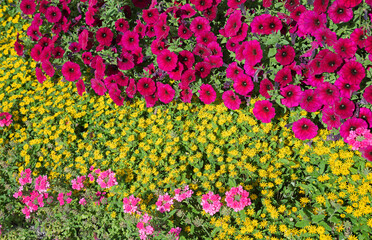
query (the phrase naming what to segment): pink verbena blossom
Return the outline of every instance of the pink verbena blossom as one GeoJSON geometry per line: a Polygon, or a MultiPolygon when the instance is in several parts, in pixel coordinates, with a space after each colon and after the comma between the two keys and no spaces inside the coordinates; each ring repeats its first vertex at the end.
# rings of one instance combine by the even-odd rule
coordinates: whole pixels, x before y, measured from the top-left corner
{"type": "Polygon", "coordinates": [[[174,199],[178,201],[179,202],[181,202],[186,199],[191,197],[193,193],[193,191],[191,190],[189,190],[189,186],[187,184],[182,191],[179,187],[179,189],[175,189],[175,194],[174,199]]]}
{"type": "Polygon", "coordinates": [[[347,140],[347,143],[352,146],[352,150],[359,150],[360,148],[364,148],[368,146],[372,145],[372,134],[368,129],[361,127],[359,128],[358,128],[354,131],[350,131],[350,132],[346,140],[347,140]]]}
{"type": "Polygon", "coordinates": [[[175,228],[171,228],[171,230],[167,233],[170,234],[174,234],[175,238],[175,240],[179,240],[179,235],[181,231],[181,228],[179,227],[175,228]]]}
{"type": "Polygon", "coordinates": [[[141,200],[140,198],[136,198],[132,195],[128,198],[124,198],[123,201],[123,209],[125,213],[135,213],[137,210],[138,206],[136,206],[139,201],[141,200]]]}
{"type": "Polygon", "coordinates": [[[100,186],[102,188],[109,188],[113,186],[118,184],[115,177],[115,173],[111,171],[111,169],[108,170],[103,172],[100,172],[98,177],[97,182],[100,186]]]}
{"type": "Polygon", "coordinates": [[[12,115],[6,112],[2,112],[1,114],[0,112],[0,127],[9,126],[12,122],[12,115]]]}
{"type": "Polygon", "coordinates": [[[79,204],[84,206],[85,204],[86,206],[86,202],[85,198],[81,198],[79,201],[79,204]]]}
{"type": "Polygon", "coordinates": [[[20,177],[19,182],[21,185],[22,186],[28,183],[31,183],[32,182],[31,173],[31,169],[27,169],[21,172],[21,179],[20,177]]]}
{"type": "Polygon", "coordinates": [[[139,230],[140,239],[142,240],[147,239],[147,236],[152,235],[154,231],[154,229],[149,223],[149,221],[153,218],[150,216],[146,213],[147,214],[144,214],[137,225],[137,227],[139,230]],[[147,225],[147,226],[144,225],[148,224],[147,225]]]}
{"type": "Polygon", "coordinates": [[[47,179],[47,176],[40,176],[35,179],[35,190],[36,190],[40,193],[47,192],[47,190],[50,186],[50,185],[47,179]]]}
{"type": "Polygon", "coordinates": [[[167,193],[164,195],[160,195],[157,202],[156,201],[157,210],[161,212],[162,213],[166,211],[169,212],[170,210],[170,208],[173,204],[173,200],[167,193]]]}
{"type": "Polygon", "coordinates": [[[75,179],[71,180],[72,186],[72,188],[76,190],[80,190],[84,188],[84,186],[83,182],[84,182],[86,178],[85,174],[84,176],[81,176],[75,179]]]}
{"type": "Polygon", "coordinates": [[[225,200],[227,204],[227,206],[233,208],[235,212],[237,212],[243,210],[245,206],[251,205],[251,201],[249,197],[248,199],[249,194],[250,193],[244,190],[243,190],[242,186],[238,186],[240,187],[234,187],[229,190],[231,191],[226,192],[226,196],[225,200]]]}
{"type": "Polygon", "coordinates": [[[214,193],[210,191],[209,193],[203,195],[202,198],[201,204],[205,212],[208,213],[212,216],[219,211],[222,205],[221,201],[220,203],[221,198],[218,194],[214,194],[214,193]]]}

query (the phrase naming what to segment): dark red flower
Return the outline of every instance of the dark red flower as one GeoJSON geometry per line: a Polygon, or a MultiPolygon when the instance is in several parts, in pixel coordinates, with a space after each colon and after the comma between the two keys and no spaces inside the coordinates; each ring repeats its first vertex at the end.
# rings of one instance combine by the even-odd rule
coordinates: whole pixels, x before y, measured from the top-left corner
{"type": "Polygon", "coordinates": [[[345,119],[353,116],[353,113],[355,109],[355,105],[354,102],[346,98],[342,98],[341,100],[335,103],[335,113],[341,117],[343,119],[345,119]]]}
{"type": "Polygon", "coordinates": [[[243,96],[248,96],[249,93],[254,89],[254,85],[252,80],[251,77],[248,76],[244,74],[241,74],[237,76],[237,77],[234,81],[233,87],[234,87],[235,92],[243,96]]]}
{"type": "MultiPolygon", "coordinates": [[[[365,47],[366,37],[366,31],[361,28],[357,28],[351,33],[350,38],[351,40],[361,48],[363,48],[365,47]]],[[[371,48],[371,52],[368,53],[372,53],[372,49],[371,48]]],[[[372,38],[370,39],[371,41],[372,39],[372,38]]]]}
{"type": "Polygon", "coordinates": [[[132,0],[132,2],[136,8],[137,7],[143,9],[147,8],[151,2],[151,0],[132,0]]]}
{"type": "Polygon", "coordinates": [[[281,87],[283,87],[292,82],[292,76],[291,69],[288,67],[284,67],[283,69],[279,70],[275,77],[275,82],[277,82],[279,83],[281,87]]]}
{"type": "Polygon", "coordinates": [[[336,33],[331,31],[330,29],[326,28],[321,28],[317,30],[313,34],[313,35],[319,43],[321,47],[322,45],[323,47],[323,43],[327,44],[329,46],[333,46],[337,40],[337,36],[336,33]]]}
{"type": "Polygon", "coordinates": [[[146,107],[149,108],[155,106],[156,103],[158,99],[157,93],[156,91],[153,95],[147,96],[145,98],[146,103],[146,107]]]}
{"type": "MultiPolygon", "coordinates": [[[[171,71],[175,69],[177,65],[177,55],[167,49],[164,49],[157,57],[157,61],[159,68],[165,71],[171,71]]],[[[160,98],[160,95],[159,96],[160,98]]]]}
{"type": "Polygon", "coordinates": [[[332,105],[336,103],[339,99],[340,95],[339,89],[331,83],[329,82],[324,82],[321,86],[317,88],[318,90],[317,92],[320,98],[320,102],[321,102],[325,105],[332,105]]]}
{"type": "Polygon", "coordinates": [[[268,92],[269,91],[274,89],[274,87],[270,80],[269,80],[266,78],[264,79],[260,82],[260,86],[259,93],[263,96],[268,99],[271,97],[268,92]]]}
{"type": "Polygon", "coordinates": [[[210,104],[215,101],[216,97],[216,93],[211,85],[207,84],[202,84],[199,91],[198,90],[200,100],[205,104],[210,104]]]}
{"type": "Polygon", "coordinates": [[[156,85],[154,81],[150,78],[142,78],[138,81],[137,86],[137,88],[139,93],[144,96],[149,96],[155,93],[156,89],[156,85]]]}
{"type": "Polygon", "coordinates": [[[195,35],[197,35],[201,33],[206,31],[210,31],[211,29],[210,25],[209,20],[203,17],[197,17],[191,22],[190,29],[195,35]]]}
{"type": "Polygon", "coordinates": [[[329,130],[334,129],[332,128],[338,129],[341,124],[341,119],[335,112],[334,108],[332,108],[328,106],[326,106],[326,107],[322,109],[322,120],[327,126],[327,130],[329,130]]]}
{"type": "Polygon", "coordinates": [[[330,52],[323,58],[323,59],[321,62],[321,67],[323,72],[326,72],[331,73],[335,71],[342,64],[342,60],[340,56],[334,53],[330,52]]]}
{"type": "Polygon", "coordinates": [[[269,15],[271,16],[266,17],[263,24],[264,24],[265,34],[270,34],[274,32],[277,32],[281,30],[283,26],[281,21],[278,17],[269,15]]]}
{"type": "Polygon", "coordinates": [[[361,0],[338,0],[338,2],[342,5],[347,8],[352,8],[358,5],[363,1],[361,0]]]}
{"type": "Polygon", "coordinates": [[[156,23],[159,18],[159,12],[157,8],[152,8],[150,9],[144,9],[143,12],[142,16],[144,20],[147,24],[152,24],[156,23]]]}
{"type": "Polygon", "coordinates": [[[299,0],[286,0],[284,7],[290,12],[293,12],[300,4],[299,0]]]}
{"type": "Polygon", "coordinates": [[[45,14],[46,19],[51,23],[55,23],[59,21],[61,19],[62,15],[62,14],[59,8],[54,6],[49,6],[45,14]]]}
{"type": "Polygon", "coordinates": [[[218,10],[216,5],[213,5],[212,7],[205,10],[203,12],[204,17],[208,19],[209,21],[213,21],[216,18],[217,14],[217,10],[218,10]]]}
{"type": "Polygon", "coordinates": [[[227,37],[231,37],[236,35],[240,28],[242,24],[241,18],[242,16],[241,11],[237,10],[232,14],[230,16],[227,20],[227,22],[225,28],[225,33],[227,37]]]}
{"type": "Polygon", "coordinates": [[[358,91],[360,88],[359,84],[356,82],[346,79],[342,77],[340,77],[335,81],[334,85],[337,86],[340,91],[340,95],[341,97],[345,97],[350,99],[353,92],[358,91]]]}
{"type": "Polygon", "coordinates": [[[296,23],[299,19],[302,13],[305,13],[303,12],[307,11],[306,7],[302,5],[300,5],[296,7],[294,11],[291,12],[290,17],[296,21],[296,23]]]}
{"type": "Polygon", "coordinates": [[[362,119],[357,118],[353,117],[353,118],[348,119],[341,125],[340,129],[340,133],[341,137],[345,139],[349,136],[350,132],[350,131],[354,131],[358,128],[362,127],[363,128],[368,128],[368,126],[367,122],[362,119]]]}
{"type": "Polygon", "coordinates": [[[198,44],[204,44],[202,45],[208,46],[208,44],[212,42],[216,42],[217,41],[217,37],[211,32],[204,32],[200,34],[196,37],[196,40],[198,44]]]}
{"type": "Polygon", "coordinates": [[[81,73],[79,64],[69,61],[65,63],[64,64],[62,67],[62,73],[66,80],[69,81],[73,81],[77,80],[81,77],[81,73]]]}
{"type": "Polygon", "coordinates": [[[294,59],[295,55],[295,51],[294,51],[293,47],[289,46],[290,45],[286,45],[281,48],[277,50],[277,53],[275,57],[278,62],[282,65],[288,65],[292,63],[294,59]]]}
{"type": "Polygon", "coordinates": [[[192,32],[183,24],[182,23],[178,29],[178,33],[179,37],[185,39],[189,39],[193,34],[193,32],[192,32]]]}
{"type": "Polygon", "coordinates": [[[351,58],[356,55],[355,54],[357,50],[357,45],[350,39],[340,38],[334,45],[335,52],[342,58],[351,58]]]}
{"type": "Polygon", "coordinates": [[[357,116],[361,119],[365,120],[368,124],[371,129],[372,125],[372,111],[370,109],[366,108],[360,108],[359,111],[359,116],[357,116]]]}
{"type": "Polygon", "coordinates": [[[346,63],[345,63],[339,72],[339,75],[345,79],[358,84],[364,79],[365,75],[365,70],[362,64],[358,62],[354,61],[350,61],[346,63]]]}
{"type": "Polygon", "coordinates": [[[122,45],[124,49],[128,50],[132,50],[138,48],[139,46],[139,37],[138,33],[137,33],[133,31],[126,31],[123,36],[121,40],[121,45],[122,45]]]}
{"type": "Polygon", "coordinates": [[[181,100],[186,103],[191,103],[191,101],[193,94],[191,89],[189,88],[185,88],[187,89],[183,89],[181,92],[181,100]]]}
{"type": "Polygon", "coordinates": [[[365,88],[363,95],[364,99],[369,103],[372,104],[372,86],[367,86],[369,87],[365,88]]]}
{"type": "Polygon", "coordinates": [[[92,58],[92,53],[90,52],[84,52],[82,55],[82,57],[84,64],[89,65],[90,65],[91,61],[93,57],[92,58]]]}
{"type": "Polygon", "coordinates": [[[260,62],[263,56],[263,52],[261,48],[260,43],[256,40],[252,40],[248,42],[247,47],[243,52],[247,63],[252,66],[256,65],[255,64],[260,62]]]}
{"type": "Polygon", "coordinates": [[[95,79],[91,79],[91,86],[92,88],[98,95],[103,96],[106,92],[107,90],[104,84],[101,80],[95,79]]]}
{"type": "Polygon", "coordinates": [[[175,90],[168,84],[162,84],[161,82],[157,82],[158,96],[160,101],[166,104],[170,103],[173,99],[175,95],[175,90]]]}
{"type": "Polygon", "coordinates": [[[211,71],[211,65],[205,62],[198,62],[195,66],[195,70],[198,75],[202,78],[204,78],[208,76],[211,71]]]}
{"type": "Polygon", "coordinates": [[[371,162],[372,160],[372,146],[368,146],[364,148],[362,148],[359,150],[362,154],[362,155],[366,160],[371,162]]]}
{"type": "Polygon", "coordinates": [[[320,101],[317,93],[312,89],[308,89],[303,92],[302,93],[302,98],[300,103],[300,107],[306,111],[309,112],[315,112],[319,110],[322,106],[323,105],[320,101]]]}
{"type": "Polygon", "coordinates": [[[32,15],[35,11],[36,5],[34,0],[22,0],[20,6],[20,8],[24,14],[28,15],[32,15]]]}
{"type": "Polygon", "coordinates": [[[100,45],[106,46],[110,46],[113,38],[113,34],[111,30],[107,27],[102,27],[104,28],[99,28],[96,33],[96,38],[100,45]]]}
{"type": "Polygon", "coordinates": [[[80,51],[81,50],[81,46],[78,42],[74,42],[70,44],[69,49],[70,50],[74,53],[76,53],[80,51]]]}
{"type": "Polygon", "coordinates": [[[228,0],[227,3],[228,7],[233,8],[231,9],[235,9],[239,7],[239,5],[241,5],[245,3],[247,1],[245,0],[228,0]]]}
{"type": "Polygon", "coordinates": [[[267,100],[262,100],[256,102],[253,109],[253,113],[256,118],[264,123],[270,123],[271,121],[275,116],[275,108],[273,107],[271,102],[267,100]]]}
{"type": "Polygon", "coordinates": [[[313,4],[314,4],[314,11],[318,13],[319,14],[326,12],[327,8],[328,8],[329,0],[315,0],[313,4]]]}
{"type": "Polygon", "coordinates": [[[79,79],[76,83],[77,90],[79,95],[82,96],[85,91],[86,91],[84,83],[85,82],[81,79],[79,79]]]}
{"type": "Polygon", "coordinates": [[[295,107],[299,105],[302,97],[302,93],[301,88],[300,86],[292,85],[288,85],[288,86],[281,89],[280,94],[285,97],[282,100],[281,98],[281,103],[289,108],[295,107]]]}
{"type": "Polygon", "coordinates": [[[191,3],[195,5],[195,8],[199,11],[203,11],[211,7],[212,7],[212,5],[213,1],[211,0],[191,0],[191,3]]]}
{"type": "Polygon", "coordinates": [[[301,140],[306,140],[311,139],[317,136],[318,127],[309,119],[306,118],[302,118],[297,121],[293,123],[292,129],[295,135],[295,137],[301,140]]]}
{"type": "Polygon", "coordinates": [[[268,31],[267,27],[265,23],[266,19],[267,18],[272,15],[267,14],[264,14],[254,17],[252,23],[251,21],[251,25],[252,33],[262,34],[266,34],[267,30],[268,31]]]}
{"type": "Polygon", "coordinates": [[[46,78],[42,72],[42,70],[38,67],[36,67],[35,70],[35,74],[37,78],[38,82],[42,84],[46,79],[46,78]]]}
{"type": "Polygon", "coordinates": [[[332,21],[336,24],[340,23],[341,22],[346,22],[350,21],[353,17],[353,10],[344,6],[339,2],[341,1],[335,1],[331,6],[328,11],[328,15],[332,21]]]}
{"type": "Polygon", "coordinates": [[[130,79],[129,80],[129,84],[127,88],[126,89],[126,93],[129,98],[133,98],[137,91],[136,86],[135,80],[132,78],[130,79]]]}
{"type": "Polygon", "coordinates": [[[180,52],[179,53],[178,57],[180,62],[184,64],[187,68],[192,68],[193,65],[195,61],[194,55],[190,52],[186,50],[184,50],[180,52]]]}
{"type": "Polygon", "coordinates": [[[127,31],[128,29],[129,31],[129,24],[125,19],[121,18],[122,19],[118,19],[115,23],[115,27],[118,32],[122,32],[123,33],[127,31]]]}
{"type": "Polygon", "coordinates": [[[226,70],[226,77],[231,79],[234,80],[239,76],[239,75],[244,74],[244,70],[237,65],[239,63],[235,62],[230,63],[226,70]]]}

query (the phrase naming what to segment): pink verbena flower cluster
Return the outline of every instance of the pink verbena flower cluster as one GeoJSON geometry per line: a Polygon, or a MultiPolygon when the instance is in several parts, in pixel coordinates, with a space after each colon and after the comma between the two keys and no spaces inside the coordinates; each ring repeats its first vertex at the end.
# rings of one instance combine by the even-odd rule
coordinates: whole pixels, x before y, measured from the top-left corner
{"type": "Polygon", "coordinates": [[[104,188],[109,188],[118,184],[115,177],[115,173],[111,171],[111,169],[108,170],[103,172],[99,172],[98,178],[97,179],[97,183],[101,186],[99,187],[106,189],[104,188]]]}
{"type": "Polygon", "coordinates": [[[61,207],[62,206],[65,204],[65,200],[67,204],[70,204],[72,200],[70,197],[72,193],[71,190],[70,192],[63,194],[65,193],[59,193],[57,199],[59,202],[61,207]]]}
{"type": "Polygon", "coordinates": [[[137,225],[137,227],[139,230],[140,239],[142,240],[147,239],[147,236],[152,235],[154,231],[154,229],[150,224],[149,226],[149,221],[153,218],[146,213],[141,217],[141,218],[137,225]]]}
{"type": "Polygon", "coordinates": [[[50,186],[50,185],[47,179],[47,176],[38,176],[35,180],[35,191],[36,189],[39,193],[43,193],[47,192],[47,190],[50,186]]]}
{"type": "Polygon", "coordinates": [[[242,186],[237,186],[239,187],[234,187],[229,190],[231,191],[226,192],[226,196],[225,200],[227,204],[227,206],[233,208],[235,212],[237,212],[243,210],[245,206],[251,205],[251,201],[249,197],[248,199],[249,194],[250,193],[244,190],[243,190],[242,186]]]}
{"type": "Polygon", "coordinates": [[[124,198],[123,201],[123,209],[125,213],[129,213],[131,214],[137,212],[137,210],[138,206],[136,206],[138,202],[142,201],[141,200],[140,198],[136,198],[132,195],[128,198],[124,198]]]}
{"type": "Polygon", "coordinates": [[[173,228],[167,233],[170,235],[172,235],[173,234],[175,238],[173,239],[178,240],[179,240],[179,235],[181,231],[181,228],[179,227],[175,227],[177,228],[173,228]]]}
{"type": "Polygon", "coordinates": [[[71,180],[72,186],[72,187],[74,190],[78,190],[78,191],[84,188],[84,186],[83,182],[84,182],[86,178],[85,174],[84,176],[77,177],[76,179],[71,180]]]}
{"type": "Polygon", "coordinates": [[[23,170],[21,173],[21,178],[19,178],[19,182],[21,185],[22,186],[28,183],[31,183],[32,182],[31,173],[31,169],[25,169],[27,170],[23,170]]]}
{"type": "Polygon", "coordinates": [[[221,198],[218,194],[214,194],[214,193],[210,191],[209,193],[203,195],[202,198],[201,204],[205,212],[208,213],[212,216],[219,211],[222,205],[221,201],[220,203],[221,198]]]}
{"type": "Polygon", "coordinates": [[[189,186],[187,184],[182,191],[181,188],[177,189],[174,190],[175,194],[174,199],[178,201],[178,202],[182,202],[184,200],[188,198],[192,198],[191,197],[193,193],[193,191],[191,190],[189,190],[189,186]]]}
{"type": "Polygon", "coordinates": [[[170,210],[170,208],[173,204],[173,198],[171,198],[167,193],[164,195],[159,195],[158,201],[156,202],[157,210],[161,212],[162,213],[166,211],[169,212],[170,210]]]}
{"type": "Polygon", "coordinates": [[[12,115],[6,112],[2,112],[1,114],[0,112],[0,127],[9,126],[12,122],[12,115]]]}
{"type": "Polygon", "coordinates": [[[372,133],[367,129],[362,127],[358,127],[355,131],[350,131],[350,132],[346,140],[347,140],[347,143],[352,146],[352,150],[358,150],[362,148],[365,148],[372,145],[372,133]]]}

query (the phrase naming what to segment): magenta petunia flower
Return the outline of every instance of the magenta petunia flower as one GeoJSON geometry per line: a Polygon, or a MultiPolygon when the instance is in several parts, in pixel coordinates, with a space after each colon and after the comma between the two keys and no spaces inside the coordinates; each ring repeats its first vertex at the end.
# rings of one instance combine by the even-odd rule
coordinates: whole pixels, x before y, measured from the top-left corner
{"type": "Polygon", "coordinates": [[[46,79],[46,78],[43,73],[41,69],[38,67],[36,67],[35,70],[35,74],[37,78],[38,82],[42,84],[46,79]]]}
{"type": "Polygon", "coordinates": [[[226,107],[232,110],[236,110],[239,109],[241,102],[241,101],[238,95],[237,95],[231,90],[227,91],[226,91],[222,94],[222,98],[226,107]]]}
{"type": "Polygon", "coordinates": [[[286,3],[285,4],[284,6],[289,12],[293,12],[300,4],[299,0],[288,0],[284,2],[286,3]]]}
{"type": "Polygon", "coordinates": [[[36,7],[35,1],[33,0],[22,0],[20,6],[20,8],[24,14],[28,15],[32,15],[35,11],[36,7]]]}
{"type": "Polygon", "coordinates": [[[146,96],[145,99],[146,103],[146,107],[149,108],[155,106],[156,102],[157,102],[158,98],[157,92],[155,92],[155,93],[149,96],[146,96]]]}
{"type": "Polygon", "coordinates": [[[181,100],[185,103],[191,103],[192,95],[193,97],[192,89],[188,88],[184,89],[181,92],[181,97],[180,95],[181,100]]]}
{"type": "Polygon", "coordinates": [[[135,80],[132,77],[130,80],[129,78],[129,83],[127,88],[126,89],[126,93],[129,98],[133,98],[137,91],[136,84],[135,80]]]}
{"type": "Polygon", "coordinates": [[[337,40],[337,34],[329,29],[330,28],[321,28],[317,30],[312,34],[316,39],[319,43],[320,46],[323,46],[323,42],[324,43],[329,46],[333,46],[337,40]]]}
{"type": "Polygon", "coordinates": [[[270,123],[271,121],[275,116],[275,108],[273,107],[271,102],[267,100],[256,101],[253,111],[253,115],[254,114],[256,118],[264,123],[270,123]]]}
{"type": "Polygon", "coordinates": [[[358,62],[354,61],[350,61],[344,64],[339,72],[339,75],[343,78],[354,83],[360,84],[363,79],[365,76],[365,70],[362,64],[358,62]]]}
{"type": "Polygon", "coordinates": [[[197,43],[200,44],[205,45],[203,46],[208,46],[209,43],[215,42],[217,41],[217,37],[211,32],[202,32],[204,33],[200,33],[196,38],[197,43]]]}
{"type": "Polygon", "coordinates": [[[327,10],[329,2],[329,0],[315,0],[313,4],[314,4],[314,11],[319,14],[323,13],[327,10]]]}
{"type": "Polygon", "coordinates": [[[252,40],[248,42],[247,47],[244,51],[244,55],[246,60],[249,65],[254,66],[255,64],[260,62],[263,56],[263,52],[261,48],[260,43],[256,40],[252,40]]]}
{"type": "Polygon", "coordinates": [[[215,101],[216,97],[216,93],[211,85],[207,84],[202,84],[199,91],[198,90],[200,100],[205,104],[210,104],[215,101]]]}
{"type": "Polygon", "coordinates": [[[139,46],[139,37],[138,33],[137,33],[133,31],[126,31],[121,39],[121,45],[122,45],[124,49],[128,50],[132,50],[138,48],[139,46]]]}
{"type": "Polygon", "coordinates": [[[143,9],[143,13],[142,16],[144,20],[147,24],[153,24],[157,22],[159,18],[159,12],[157,8],[152,8],[150,9],[143,9]]]}
{"type": "Polygon", "coordinates": [[[161,82],[157,82],[158,96],[160,101],[166,104],[170,103],[173,99],[175,95],[175,90],[168,84],[162,84],[161,82]]]}
{"type": "Polygon", "coordinates": [[[129,24],[125,19],[121,18],[121,19],[116,20],[115,25],[115,29],[119,32],[125,33],[128,29],[129,31],[129,24]]]}
{"type": "Polygon", "coordinates": [[[327,27],[326,26],[327,18],[326,19],[326,14],[318,14],[314,11],[312,11],[308,10],[301,14],[301,15],[298,21],[298,29],[304,34],[311,34],[315,33],[318,29],[327,27]]]}
{"type": "Polygon", "coordinates": [[[288,67],[284,67],[283,69],[279,70],[275,77],[274,81],[279,83],[281,87],[283,87],[292,82],[292,76],[291,69],[288,67]]]}
{"type": "Polygon", "coordinates": [[[274,87],[270,80],[269,80],[266,78],[264,79],[260,82],[260,86],[259,93],[263,96],[268,99],[271,97],[268,92],[269,91],[274,89],[274,87]]]}
{"type": "Polygon", "coordinates": [[[242,25],[241,17],[242,17],[241,11],[237,10],[232,14],[230,16],[227,20],[225,28],[225,33],[227,37],[232,37],[236,35],[242,25]]]}
{"type": "Polygon", "coordinates": [[[309,112],[315,112],[319,110],[322,106],[323,105],[319,99],[318,95],[316,91],[312,89],[308,89],[303,92],[302,93],[302,98],[300,103],[300,107],[306,111],[309,112]]]}
{"type": "Polygon", "coordinates": [[[195,70],[198,75],[202,78],[204,78],[208,76],[210,74],[211,70],[212,69],[210,64],[206,62],[198,62],[195,66],[195,70]]]}
{"type": "Polygon", "coordinates": [[[62,14],[59,8],[54,6],[49,6],[45,14],[45,16],[48,22],[52,23],[56,23],[61,19],[62,15],[62,14]]]}
{"type": "Polygon", "coordinates": [[[292,85],[288,85],[288,86],[281,89],[280,94],[285,97],[284,98],[280,100],[282,104],[290,108],[298,106],[302,97],[302,93],[301,88],[300,86],[292,85]]]}
{"type": "Polygon", "coordinates": [[[360,152],[362,153],[362,155],[366,160],[371,161],[372,161],[372,145],[361,149],[360,148],[360,152]]]}
{"type": "Polygon", "coordinates": [[[357,45],[350,39],[340,38],[334,45],[335,52],[342,58],[350,58],[354,57],[357,50],[357,45]]]}
{"type": "Polygon", "coordinates": [[[182,74],[181,78],[181,82],[184,87],[185,85],[185,88],[180,88],[183,89],[184,89],[188,87],[190,83],[195,81],[196,79],[195,72],[196,71],[192,69],[188,69],[182,74]]]}
{"type": "Polygon", "coordinates": [[[362,127],[364,128],[368,128],[368,125],[366,121],[362,119],[353,117],[348,119],[341,125],[340,129],[340,133],[341,137],[345,139],[349,136],[350,132],[350,131],[354,131],[358,128],[362,127]]]}
{"type": "Polygon", "coordinates": [[[76,83],[77,90],[79,95],[82,96],[85,91],[86,91],[84,81],[81,79],[79,79],[76,83]]]}
{"type": "Polygon", "coordinates": [[[208,19],[208,20],[212,22],[215,18],[216,18],[218,9],[217,5],[213,5],[212,7],[205,10],[203,12],[204,17],[208,19]]]}
{"type": "Polygon", "coordinates": [[[154,94],[156,90],[156,85],[154,81],[150,78],[142,78],[138,81],[137,86],[138,92],[142,95],[146,97],[147,96],[154,94]]]}
{"type": "Polygon", "coordinates": [[[190,52],[186,50],[182,50],[184,51],[179,52],[178,58],[179,56],[179,61],[185,65],[187,69],[188,68],[191,69],[195,61],[194,55],[190,52]]]}
{"type": "Polygon", "coordinates": [[[196,10],[201,11],[203,11],[211,7],[212,7],[213,1],[211,0],[191,0],[191,3],[195,5],[196,10]]]}
{"type": "Polygon", "coordinates": [[[209,32],[211,29],[210,25],[209,20],[203,17],[197,17],[191,22],[190,27],[190,29],[196,36],[203,32],[209,32]]]}
{"type": "Polygon", "coordinates": [[[288,65],[292,63],[294,59],[295,55],[295,51],[294,51],[293,47],[289,46],[290,45],[286,45],[279,49],[278,49],[277,53],[275,57],[278,62],[282,65],[288,65]]]}
{"type": "Polygon", "coordinates": [[[251,24],[252,33],[261,34],[266,34],[267,30],[267,27],[265,23],[265,19],[271,15],[268,14],[264,14],[257,16],[253,18],[253,20],[251,24]]]}
{"type": "Polygon", "coordinates": [[[179,37],[185,39],[189,39],[193,34],[193,32],[192,32],[183,24],[182,23],[178,29],[178,33],[179,37]]]}
{"type": "Polygon", "coordinates": [[[321,66],[322,72],[326,72],[331,73],[338,69],[337,68],[341,66],[342,62],[342,60],[340,56],[332,52],[327,53],[321,62],[321,66]]]}
{"type": "Polygon", "coordinates": [[[233,9],[237,9],[240,5],[245,3],[247,1],[245,0],[228,0],[227,3],[228,7],[233,9]]]}
{"type": "Polygon", "coordinates": [[[347,8],[352,8],[358,5],[363,1],[361,0],[338,0],[338,1],[340,4],[341,5],[347,8]]]}
{"type": "Polygon", "coordinates": [[[53,77],[55,72],[55,70],[53,66],[50,62],[49,60],[46,60],[42,62],[42,67],[45,72],[49,77],[53,77]]]}
{"type": "Polygon", "coordinates": [[[124,103],[125,96],[124,95],[120,89],[117,86],[109,88],[109,95],[110,97],[117,106],[122,106],[124,103]]]}
{"type": "Polygon", "coordinates": [[[92,78],[94,79],[91,79],[91,86],[92,88],[98,95],[103,96],[107,91],[107,90],[103,82],[103,81],[96,79],[92,78]]]}
{"type": "Polygon", "coordinates": [[[277,32],[281,30],[283,26],[281,21],[278,17],[269,15],[271,16],[266,17],[263,24],[264,24],[265,34],[270,34],[274,32],[277,32]]]}
{"type": "Polygon", "coordinates": [[[329,82],[324,82],[321,86],[317,88],[318,95],[321,103],[322,103],[325,105],[332,105],[338,101],[340,96],[340,94],[339,90],[336,86],[329,82]]]}
{"type": "Polygon", "coordinates": [[[129,52],[124,50],[121,54],[120,57],[117,58],[117,65],[120,70],[129,70],[135,67],[134,59],[134,55],[130,53],[129,52]]]}
{"type": "Polygon", "coordinates": [[[357,28],[351,33],[350,38],[351,40],[361,48],[364,48],[365,46],[365,41],[367,37],[366,36],[366,31],[362,28],[357,28]]]}
{"type": "Polygon", "coordinates": [[[327,130],[330,130],[334,128],[337,129],[340,127],[341,123],[341,119],[335,112],[334,108],[332,108],[328,106],[327,106],[322,109],[322,120],[327,126],[327,130]]]}
{"type": "Polygon", "coordinates": [[[372,126],[372,111],[370,109],[366,108],[365,109],[364,107],[359,109],[359,118],[365,120],[368,124],[371,129],[372,126]]]}
{"type": "Polygon", "coordinates": [[[96,38],[100,45],[106,46],[110,46],[113,39],[113,34],[109,27],[102,27],[104,28],[99,28],[96,33],[96,38]]]}
{"type": "Polygon", "coordinates": [[[234,82],[235,80],[239,75],[244,74],[244,70],[243,69],[239,67],[237,62],[234,62],[230,63],[226,70],[226,77],[232,79],[234,82]]]}
{"type": "Polygon", "coordinates": [[[65,63],[64,64],[62,67],[62,73],[66,80],[69,81],[73,81],[77,80],[81,77],[81,73],[79,64],[69,61],[65,63]]]}
{"type": "Polygon", "coordinates": [[[2,112],[1,114],[0,112],[0,127],[9,126],[12,122],[12,115],[6,112],[2,112]]]}
{"type": "Polygon", "coordinates": [[[251,77],[248,76],[244,74],[240,74],[234,81],[234,83],[233,85],[235,92],[243,96],[248,96],[249,93],[254,89],[254,85],[252,80],[251,77]]]}
{"type": "Polygon", "coordinates": [[[336,24],[340,23],[341,22],[346,22],[350,21],[353,17],[353,10],[350,8],[349,8],[342,5],[340,0],[336,1],[334,1],[332,5],[329,7],[328,11],[328,15],[332,21],[336,24]]]}
{"type": "Polygon", "coordinates": [[[292,129],[295,135],[295,137],[301,140],[304,140],[311,139],[317,136],[318,126],[313,123],[310,119],[305,118],[301,118],[301,119],[293,123],[292,129]]]}
{"type": "Polygon", "coordinates": [[[347,118],[352,117],[355,109],[355,105],[354,102],[346,98],[342,98],[341,100],[335,103],[335,113],[341,117],[342,119],[346,119],[347,118]]]}
{"type": "Polygon", "coordinates": [[[372,86],[367,86],[369,87],[365,88],[363,95],[364,99],[369,103],[372,104],[372,86]]]}
{"type": "Polygon", "coordinates": [[[159,68],[165,71],[171,71],[175,69],[177,65],[177,55],[167,49],[164,49],[157,57],[157,61],[159,68]]]}
{"type": "Polygon", "coordinates": [[[55,59],[57,59],[62,58],[65,52],[61,47],[58,46],[56,47],[52,50],[52,53],[55,59]]]}
{"type": "Polygon", "coordinates": [[[302,5],[298,5],[291,13],[290,16],[294,21],[298,22],[299,19],[302,14],[303,13],[308,10],[306,8],[306,7],[302,5]]]}

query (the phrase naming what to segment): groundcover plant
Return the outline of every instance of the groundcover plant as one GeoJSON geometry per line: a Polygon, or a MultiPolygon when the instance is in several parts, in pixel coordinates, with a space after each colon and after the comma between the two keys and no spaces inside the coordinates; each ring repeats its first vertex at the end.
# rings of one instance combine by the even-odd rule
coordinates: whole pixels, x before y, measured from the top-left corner
{"type": "Polygon", "coordinates": [[[54,0],[5,0],[1,2],[0,69],[0,237],[6,239],[369,239],[372,225],[371,189],[372,133],[372,103],[371,68],[372,38],[370,33],[372,1],[368,0],[289,0],[265,1],[239,0],[142,1],[54,0]]]}

